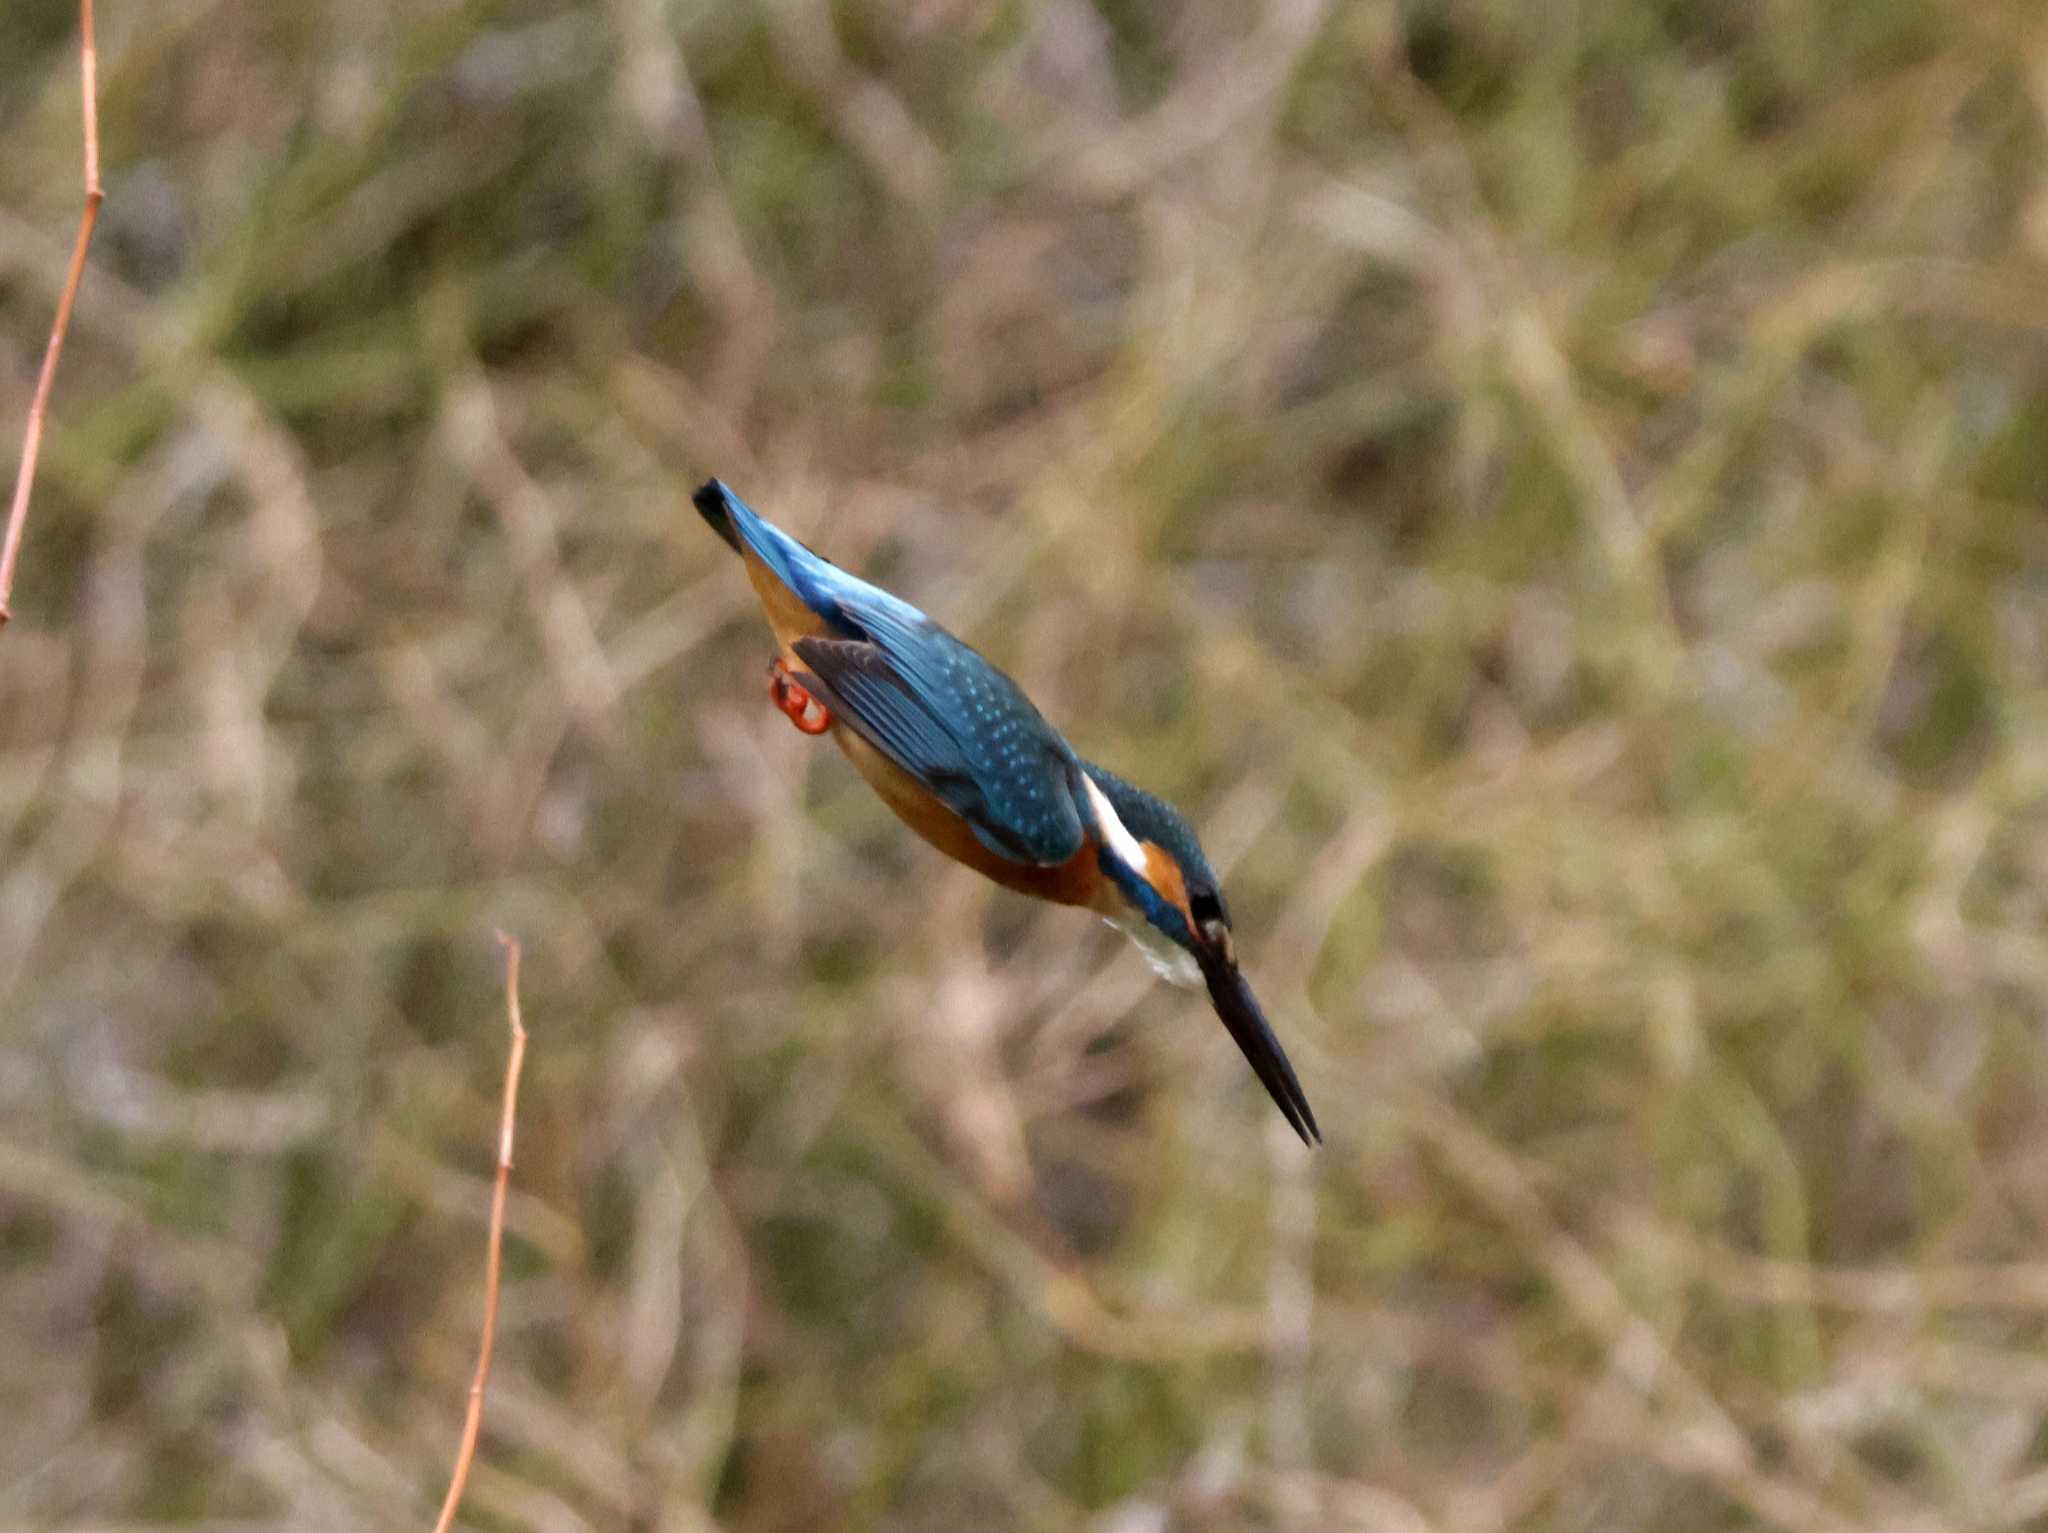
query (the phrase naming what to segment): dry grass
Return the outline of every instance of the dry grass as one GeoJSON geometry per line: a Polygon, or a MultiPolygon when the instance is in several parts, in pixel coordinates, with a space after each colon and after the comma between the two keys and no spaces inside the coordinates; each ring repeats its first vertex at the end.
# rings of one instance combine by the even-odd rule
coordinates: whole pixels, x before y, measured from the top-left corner
{"type": "MultiPolygon", "coordinates": [[[[464,1518],[498,1528],[1844,1529],[2026,1528],[2048,1519],[2048,691],[2048,20],[2022,1],[1643,5],[1126,4],[418,5],[101,5],[106,204],[0,655],[0,1018],[0,1522],[21,1527],[425,1527],[464,1407],[502,1047],[494,925],[527,937],[526,1004],[549,1021],[526,1083],[492,1400],[464,1518]],[[1014,672],[1085,750],[1187,805],[1228,871],[1245,951],[1331,1141],[1303,1157],[1212,1021],[1090,922],[992,893],[905,836],[836,755],[796,736],[764,701],[766,639],[739,574],[684,499],[712,471],[828,552],[924,604],[1014,672]]],[[[0,421],[23,418],[77,211],[77,60],[70,0],[0,12],[0,421]]]]}

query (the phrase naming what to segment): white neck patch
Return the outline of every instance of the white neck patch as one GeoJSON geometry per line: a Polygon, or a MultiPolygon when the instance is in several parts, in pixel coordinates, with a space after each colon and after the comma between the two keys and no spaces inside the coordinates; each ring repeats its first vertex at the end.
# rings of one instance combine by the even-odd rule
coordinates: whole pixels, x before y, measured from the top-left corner
{"type": "MultiPolygon", "coordinates": [[[[1117,913],[1104,915],[1105,921],[1131,937],[1154,970],[1172,983],[1189,987],[1201,983],[1200,970],[1191,954],[1151,925],[1138,910],[1127,907],[1117,913]]],[[[1112,804],[1085,771],[1081,776],[1105,847],[1147,884],[1151,883],[1144,847],[1120,820],[1112,804]]]]}
{"type": "Polygon", "coordinates": [[[1104,843],[1128,868],[1149,882],[1146,857],[1143,847],[1122,823],[1110,801],[1084,770],[1081,777],[1104,843]]]}

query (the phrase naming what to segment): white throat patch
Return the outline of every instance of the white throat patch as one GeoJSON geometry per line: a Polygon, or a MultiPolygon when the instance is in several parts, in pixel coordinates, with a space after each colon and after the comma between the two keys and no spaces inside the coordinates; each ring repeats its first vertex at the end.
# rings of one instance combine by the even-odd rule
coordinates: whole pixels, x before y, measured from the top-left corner
{"type": "Polygon", "coordinates": [[[1102,916],[1105,921],[1131,938],[1156,974],[1176,985],[1190,988],[1202,984],[1202,975],[1194,956],[1150,924],[1138,910],[1129,907],[1119,914],[1102,916]]]}

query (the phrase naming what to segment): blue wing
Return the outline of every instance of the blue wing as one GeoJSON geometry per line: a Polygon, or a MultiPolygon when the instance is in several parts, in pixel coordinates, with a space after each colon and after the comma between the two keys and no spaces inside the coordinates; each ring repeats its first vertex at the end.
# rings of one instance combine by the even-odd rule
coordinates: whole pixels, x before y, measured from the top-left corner
{"type": "Polygon", "coordinates": [[[1072,752],[1010,680],[959,641],[927,620],[917,648],[907,652],[875,640],[799,639],[794,645],[831,712],[963,818],[982,845],[1013,862],[1048,866],[1062,865],[1082,849],[1083,824],[1070,787],[1072,752]]]}

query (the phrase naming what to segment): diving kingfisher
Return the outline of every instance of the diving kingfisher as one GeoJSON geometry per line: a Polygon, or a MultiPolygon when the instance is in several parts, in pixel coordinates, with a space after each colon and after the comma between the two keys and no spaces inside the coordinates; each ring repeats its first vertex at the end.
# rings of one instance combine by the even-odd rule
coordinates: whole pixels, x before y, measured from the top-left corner
{"type": "Polygon", "coordinates": [[[693,503],[716,533],[740,555],[779,644],[768,679],[771,700],[806,735],[829,733],[890,808],[932,846],[1008,888],[1061,904],[1087,907],[1131,936],[1160,974],[1183,986],[1205,983],[1215,1010],[1282,1114],[1306,1145],[1322,1138],[1297,1077],[1238,967],[1228,905],[1190,826],[1174,808],[1079,755],[1008,676],[917,608],[841,570],[759,516],[715,478],[694,492],[693,503]]]}

